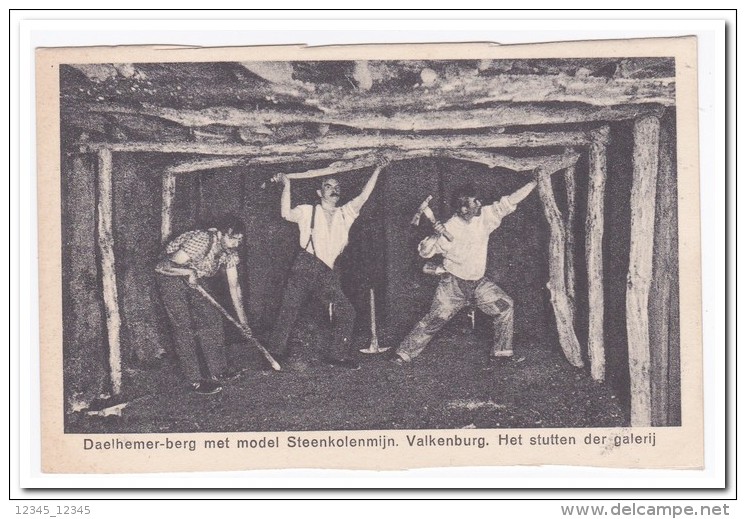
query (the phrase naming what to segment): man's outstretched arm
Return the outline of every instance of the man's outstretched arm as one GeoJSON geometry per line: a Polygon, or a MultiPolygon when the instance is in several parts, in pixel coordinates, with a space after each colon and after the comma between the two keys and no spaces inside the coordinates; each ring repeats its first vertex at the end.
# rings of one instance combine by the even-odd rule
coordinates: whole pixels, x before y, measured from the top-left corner
{"type": "Polygon", "coordinates": [[[226,275],[229,287],[230,296],[239,321],[242,325],[248,328],[248,323],[244,308],[242,291],[239,279],[237,267],[234,265],[226,267],[226,275]]]}
{"type": "Polygon", "coordinates": [[[291,208],[291,203],[290,180],[284,173],[278,173],[273,177],[274,181],[283,183],[283,190],[281,196],[281,205],[280,209],[282,218],[289,221],[294,222],[298,221],[299,214],[291,208]]]}
{"type": "Polygon", "coordinates": [[[357,197],[350,201],[351,206],[356,213],[360,211],[372,193],[376,185],[379,175],[383,168],[387,166],[391,161],[385,157],[380,157],[376,168],[361,192],[357,197]]]}
{"type": "Polygon", "coordinates": [[[525,199],[537,185],[535,181],[531,181],[508,196],[508,200],[512,205],[516,205],[525,199]]]}
{"type": "Polygon", "coordinates": [[[489,206],[484,213],[488,221],[488,225],[491,230],[495,229],[499,226],[502,219],[516,210],[517,205],[527,197],[533,190],[536,186],[536,181],[531,181],[511,194],[504,196],[489,206]]]}

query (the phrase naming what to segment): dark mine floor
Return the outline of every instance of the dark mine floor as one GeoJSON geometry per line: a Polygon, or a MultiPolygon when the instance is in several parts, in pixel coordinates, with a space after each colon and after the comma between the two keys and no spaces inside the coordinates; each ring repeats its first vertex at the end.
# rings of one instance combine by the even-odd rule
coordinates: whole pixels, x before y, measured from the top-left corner
{"type": "MultiPolygon", "coordinates": [[[[628,425],[628,418],[619,398],[608,385],[593,381],[587,370],[574,368],[565,360],[558,345],[515,339],[516,357],[525,357],[524,361],[495,365],[487,356],[489,339],[467,326],[449,326],[410,365],[399,367],[388,361],[388,354],[368,355],[358,354],[361,369],[353,372],[321,363],[319,331],[306,328],[309,339],[296,342],[292,356],[283,366],[283,372],[273,372],[257,351],[244,344],[234,344],[230,355],[234,364],[245,369],[240,378],[226,384],[218,395],[204,396],[189,391],[171,357],[159,368],[126,371],[122,402],[128,402],[117,415],[93,416],[81,411],[67,416],[66,431],[72,433],[123,433],[212,432],[497,428],[616,427],[628,425]]],[[[358,347],[364,347],[368,344],[362,338],[358,347]]]]}

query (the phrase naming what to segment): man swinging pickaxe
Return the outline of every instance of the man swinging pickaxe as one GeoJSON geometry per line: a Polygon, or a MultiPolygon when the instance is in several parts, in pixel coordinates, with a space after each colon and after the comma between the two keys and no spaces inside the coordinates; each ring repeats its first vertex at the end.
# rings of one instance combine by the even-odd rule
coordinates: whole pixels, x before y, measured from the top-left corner
{"type": "Polygon", "coordinates": [[[420,205],[417,210],[410,223],[415,226],[419,225],[421,216],[424,215],[433,225],[436,231],[443,236],[449,241],[453,241],[453,237],[437,219],[429,205],[430,202],[434,196],[429,195],[420,205]]]}

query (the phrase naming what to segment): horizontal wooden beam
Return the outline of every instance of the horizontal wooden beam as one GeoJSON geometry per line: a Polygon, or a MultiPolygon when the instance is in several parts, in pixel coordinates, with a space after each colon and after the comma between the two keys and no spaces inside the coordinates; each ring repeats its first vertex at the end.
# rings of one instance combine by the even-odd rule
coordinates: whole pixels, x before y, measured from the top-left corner
{"type": "Polygon", "coordinates": [[[338,161],[333,163],[326,167],[309,170],[301,172],[287,174],[288,179],[304,179],[315,178],[323,176],[332,175],[356,170],[373,166],[377,160],[376,154],[372,154],[350,161],[338,161]]]}
{"type": "Polygon", "coordinates": [[[551,124],[589,123],[634,119],[651,113],[658,114],[663,110],[663,105],[646,103],[612,106],[596,106],[579,103],[573,103],[564,105],[544,103],[511,103],[501,102],[487,108],[427,109],[420,111],[404,110],[380,113],[354,109],[342,112],[332,110],[325,112],[290,112],[264,109],[252,110],[224,106],[193,110],[151,106],[135,108],[107,103],[85,105],[85,109],[92,114],[101,113],[142,116],[151,120],[155,117],[188,128],[197,128],[216,125],[242,128],[243,133],[250,135],[254,127],[265,139],[268,127],[296,124],[338,125],[363,130],[398,131],[425,131],[446,130],[455,131],[488,128],[551,124]]]}
{"type": "Polygon", "coordinates": [[[436,155],[462,160],[480,163],[484,164],[491,168],[498,167],[518,172],[533,172],[535,169],[542,168],[553,173],[561,169],[573,166],[577,161],[579,157],[578,153],[570,152],[559,155],[543,156],[521,157],[516,157],[478,150],[444,150],[436,155]]]}
{"type": "Polygon", "coordinates": [[[456,159],[480,163],[492,168],[499,167],[509,169],[515,171],[525,171],[532,170],[541,165],[543,158],[539,157],[529,157],[519,158],[487,152],[481,150],[467,149],[465,150],[444,150],[441,155],[451,158],[456,159]]]}
{"type": "MultiPolygon", "coordinates": [[[[537,169],[546,169],[550,174],[575,164],[579,157],[578,153],[571,152],[560,155],[518,158],[478,151],[468,154],[462,152],[446,150],[414,150],[409,152],[399,153],[389,153],[385,155],[392,161],[398,161],[426,157],[445,157],[482,163],[489,162],[499,167],[516,171],[533,171],[537,169]]],[[[377,163],[379,153],[371,153],[370,155],[349,161],[337,161],[326,167],[293,173],[286,174],[289,179],[306,179],[338,174],[373,166],[377,163]]]]}
{"type": "MultiPolygon", "coordinates": [[[[574,165],[580,155],[568,153],[561,155],[522,157],[516,157],[479,150],[431,150],[415,150],[387,154],[391,160],[397,161],[428,157],[442,157],[479,163],[492,168],[498,167],[518,172],[524,171],[528,172],[540,167],[553,171],[574,165]]],[[[355,150],[341,154],[337,152],[312,153],[306,156],[286,155],[259,157],[222,157],[187,161],[166,169],[165,173],[178,174],[223,168],[248,167],[259,165],[326,160],[333,160],[346,164],[360,159],[361,166],[346,169],[356,169],[372,165],[371,159],[365,155],[375,156],[376,149],[365,149],[355,150]]],[[[316,176],[335,173],[330,171],[316,176]]],[[[325,170],[331,166],[320,169],[325,170]]]]}
{"type": "Polygon", "coordinates": [[[565,132],[526,132],[514,134],[474,135],[453,135],[449,136],[435,135],[419,136],[399,135],[373,135],[329,136],[311,140],[305,140],[289,143],[263,145],[211,143],[143,142],[108,143],[79,143],[80,152],[95,152],[102,149],[107,149],[114,152],[144,152],[190,154],[248,156],[293,155],[302,155],[337,150],[376,149],[395,151],[406,151],[428,149],[453,149],[527,147],[565,147],[584,146],[593,142],[592,136],[587,131],[569,131],[565,132]]]}
{"type": "Polygon", "coordinates": [[[585,76],[514,74],[501,74],[490,76],[462,73],[454,77],[439,77],[430,85],[421,85],[410,90],[387,91],[376,94],[370,92],[354,91],[341,94],[337,89],[319,89],[312,95],[301,95],[307,104],[324,109],[338,109],[347,105],[365,112],[395,110],[413,111],[434,108],[447,108],[476,106],[501,102],[516,103],[580,103],[598,106],[610,106],[626,104],[657,103],[667,106],[675,105],[675,78],[618,78],[585,76]]]}
{"type": "Polygon", "coordinates": [[[252,157],[219,157],[207,158],[185,161],[173,166],[166,168],[166,172],[178,174],[216,169],[285,163],[318,161],[327,160],[351,160],[373,152],[373,149],[362,149],[341,153],[337,151],[330,152],[310,153],[303,155],[287,155],[252,157]]]}

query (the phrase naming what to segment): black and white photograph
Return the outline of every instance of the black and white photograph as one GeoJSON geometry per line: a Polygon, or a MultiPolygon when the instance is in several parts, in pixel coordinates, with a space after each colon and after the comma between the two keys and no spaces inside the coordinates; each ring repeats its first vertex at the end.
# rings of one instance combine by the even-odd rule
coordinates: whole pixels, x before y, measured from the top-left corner
{"type": "Polygon", "coordinates": [[[163,471],[303,467],[373,468],[554,463],[642,467],[700,466],[702,462],[701,343],[699,328],[699,229],[685,224],[697,217],[695,38],[501,47],[479,44],[333,48],[250,48],[219,51],[174,48],[38,49],[37,73],[47,86],[36,99],[39,123],[41,280],[41,309],[43,428],[48,443],[42,459],[47,471],[163,471]]]}

